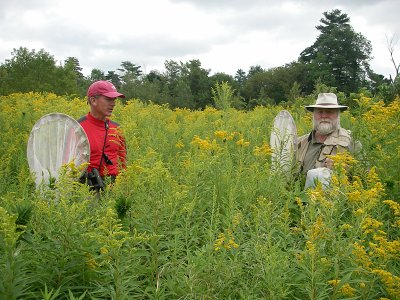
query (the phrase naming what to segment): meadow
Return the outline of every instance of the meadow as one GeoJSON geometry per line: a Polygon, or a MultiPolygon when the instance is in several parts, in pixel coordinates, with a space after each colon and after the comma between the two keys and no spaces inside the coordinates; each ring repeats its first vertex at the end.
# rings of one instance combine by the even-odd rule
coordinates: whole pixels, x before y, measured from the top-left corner
{"type": "Polygon", "coordinates": [[[273,106],[257,107],[250,111],[206,109],[202,111],[169,108],[133,99],[117,106],[112,119],[120,123],[125,136],[128,150],[127,169],[97,198],[75,179],[76,168],[73,164],[64,167],[54,187],[36,189],[26,158],[27,141],[33,125],[43,115],[53,112],[65,113],[77,119],[87,113],[88,107],[84,99],[58,96],[53,94],[27,93],[0,97],[0,299],[400,299],[400,138],[400,99],[394,99],[390,104],[362,95],[356,95],[351,109],[341,115],[342,127],[352,130],[353,136],[363,144],[362,152],[357,158],[343,153],[334,157],[335,167],[330,187],[303,190],[303,181],[294,175],[271,170],[270,134],[274,118],[280,110],[287,109],[296,121],[299,136],[311,130],[311,114],[305,111],[303,105],[315,102],[314,98],[296,99],[291,106],[273,106]]]}

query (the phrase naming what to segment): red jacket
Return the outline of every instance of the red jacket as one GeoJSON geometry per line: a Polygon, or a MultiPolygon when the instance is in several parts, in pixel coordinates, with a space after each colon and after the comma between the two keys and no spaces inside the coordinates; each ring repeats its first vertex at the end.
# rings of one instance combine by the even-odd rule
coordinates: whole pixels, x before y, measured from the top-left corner
{"type": "Polygon", "coordinates": [[[90,164],[87,171],[90,172],[94,168],[98,169],[101,176],[108,175],[117,176],[119,172],[119,167],[125,167],[126,157],[126,150],[125,141],[119,131],[119,124],[108,119],[104,122],[93,117],[89,112],[86,116],[82,117],[78,121],[85,131],[89,141],[90,147],[90,164]],[[102,156],[104,147],[104,153],[106,157],[102,156]],[[105,158],[108,157],[109,161],[105,158]]]}

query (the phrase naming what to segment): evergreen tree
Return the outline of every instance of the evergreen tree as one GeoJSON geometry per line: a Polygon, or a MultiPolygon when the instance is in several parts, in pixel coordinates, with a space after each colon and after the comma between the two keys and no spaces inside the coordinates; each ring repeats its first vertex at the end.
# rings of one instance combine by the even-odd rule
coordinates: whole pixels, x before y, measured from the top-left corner
{"type": "Polygon", "coordinates": [[[323,13],[324,17],[320,20],[321,24],[315,27],[321,32],[314,44],[301,52],[300,57],[300,61],[306,64],[308,68],[308,76],[315,82],[319,77],[325,85],[337,87],[341,91],[348,93],[357,91],[361,88],[367,86],[369,64],[372,49],[371,44],[361,33],[356,33],[349,23],[350,19],[346,14],[337,9],[332,11],[323,13]]]}
{"type": "Polygon", "coordinates": [[[242,86],[243,87],[244,84],[247,78],[246,73],[246,72],[241,69],[238,69],[235,74],[234,78],[236,82],[237,82],[241,89],[242,86]]]}
{"type": "Polygon", "coordinates": [[[74,57],[68,57],[64,62],[64,68],[67,74],[70,74],[70,76],[73,82],[69,82],[69,84],[74,87],[73,88],[79,96],[85,96],[86,94],[87,89],[90,83],[90,80],[84,76],[82,72],[82,68],[80,65],[78,58],[74,57]]]}
{"type": "Polygon", "coordinates": [[[82,73],[82,68],[80,65],[78,58],[74,57],[69,57],[65,60],[64,65],[64,66],[68,66],[67,65],[71,66],[71,67],[75,73],[77,78],[80,79],[84,77],[82,73]]]}
{"type": "Polygon", "coordinates": [[[105,77],[106,80],[108,80],[113,83],[114,86],[118,89],[122,88],[121,87],[121,79],[119,75],[114,71],[108,71],[107,75],[105,77]]]}
{"type": "Polygon", "coordinates": [[[123,83],[127,84],[133,82],[138,79],[142,75],[141,66],[138,66],[129,61],[123,61],[121,64],[121,68],[117,69],[122,72],[121,78],[123,83]]]}

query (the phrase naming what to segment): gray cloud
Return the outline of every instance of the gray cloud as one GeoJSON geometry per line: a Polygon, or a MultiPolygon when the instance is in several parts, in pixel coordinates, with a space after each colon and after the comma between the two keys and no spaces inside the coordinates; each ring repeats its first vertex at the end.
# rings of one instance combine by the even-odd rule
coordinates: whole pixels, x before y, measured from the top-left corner
{"type": "MultiPolygon", "coordinates": [[[[115,17],[108,19],[106,9],[92,21],[99,25],[94,32],[83,19],[78,19],[70,12],[58,12],[57,2],[48,0],[16,1],[0,1],[0,63],[8,57],[13,48],[31,45],[40,45],[47,51],[61,60],[69,56],[77,57],[82,64],[88,68],[99,68],[106,71],[117,69],[122,61],[128,60],[134,63],[153,67],[162,66],[165,60],[178,60],[212,57],[214,61],[231,61],[225,56],[233,56],[239,68],[242,58],[250,56],[260,55],[245,45],[251,42],[256,48],[258,43],[263,44],[265,57],[254,57],[253,61],[266,62],[270,68],[274,62],[290,62],[306,47],[314,42],[318,32],[315,28],[319,24],[324,12],[337,8],[348,14],[354,27],[373,42],[373,47],[385,40],[384,33],[381,38],[376,36],[375,28],[384,28],[390,33],[400,32],[400,23],[397,15],[400,7],[400,2],[395,0],[345,1],[283,1],[261,0],[246,1],[240,0],[169,0],[176,5],[173,9],[184,9],[189,5],[193,11],[202,11],[191,23],[178,23],[170,33],[161,29],[169,25],[168,10],[157,19],[153,17],[154,11],[134,11],[132,21],[126,22],[115,17]],[[136,25],[135,14],[148,15],[148,21],[136,25]],[[150,32],[144,32],[147,26],[156,22],[161,30],[154,29],[150,32]],[[192,35],[183,33],[194,24],[196,29],[192,35]],[[287,50],[278,47],[291,47],[290,57],[281,57],[283,52],[289,55],[287,50]],[[219,48],[230,49],[223,57],[218,58],[221,54],[219,48]],[[203,32],[200,28],[210,22],[216,27],[204,26],[203,32]],[[235,53],[235,45],[239,45],[239,52],[235,53]],[[111,27],[115,29],[114,34],[107,29],[111,27]]],[[[121,3],[121,8],[130,11],[139,6],[129,7],[130,1],[121,3]]],[[[212,66],[213,71],[221,71],[212,66]]],[[[85,15],[81,10],[80,18],[85,15]]],[[[385,53],[376,55],[385,56],[385,53]]]]}
{"type": "Polygon", "coordinates": [[[0,18],[2,19],[7,16],[12,15],[18,15],[19,12],[35,9],[42,9],[52,2],[51,0],[18,0],[12,1],[2,0],[4,1],[0,1],[0,18]]]}
{"type": "Polygon", "coordinates": [[[79,40],[70,35],[70,43],[65,36],[61,44],[54,42],[48,46],[65,57],[72,56],[77,56],[82,64],[91,65],[96,67],[105,71],[114,70],[120,66],[121,62],[127,60],[139,65],[160,65],[166,60],[172,59],[174,60],[189,54],[194,57],[199,54],[208,51],[211,44],[203,41],[187,41],[169,37],[153,35],[124,39],[117,42],[109,42],[103,39],[98,34],[81,36],[79,40]],[[86,50],[76,49],[72,48],[68,50],[68,45],[73,45],[72,41],[87,45],[86,50]],[[101,52],[101,57],[98,56],[101,52]]]}
{"type": "MultiPolygon", "coordinates": [[[[180,3],[185,3],[194,5],[200,8],[208,10],[217,8],[236,9],[240,10],[244,8],[259,7],[266,7],[276,5],[280,5],[286,1],[266,0],[250,0],[246,1],[240,0],[217,0],[219,1],[211,0],[171,0],[171,2],[180,3]]],[[[342,5],[351,8],[363,6],[368,6],[375,3],[380,4],[384,2],[392,2],[389,0],[384,1],[380,0],[354,0],[350,1],[346,0],[327,0],[323,1],[317,0],[302,0],[297,1],[290,1],[294,4],[299,4],[307,6],[312,7],[316,5],[318,6],[322,5],[327,6],[335,6],[342,5]]]]}

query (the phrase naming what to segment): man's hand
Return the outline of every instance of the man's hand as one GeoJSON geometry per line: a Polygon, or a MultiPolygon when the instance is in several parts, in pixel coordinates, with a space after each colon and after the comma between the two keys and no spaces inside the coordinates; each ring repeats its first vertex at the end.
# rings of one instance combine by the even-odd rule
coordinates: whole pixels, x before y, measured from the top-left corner
{"type": "Polygon", "coordinates": [[[329,168],[327,169],[332,169],[333,167],[334,161],[332,159],[328,158],[326,158],[324,163],[324,167],[329,168]]]}

